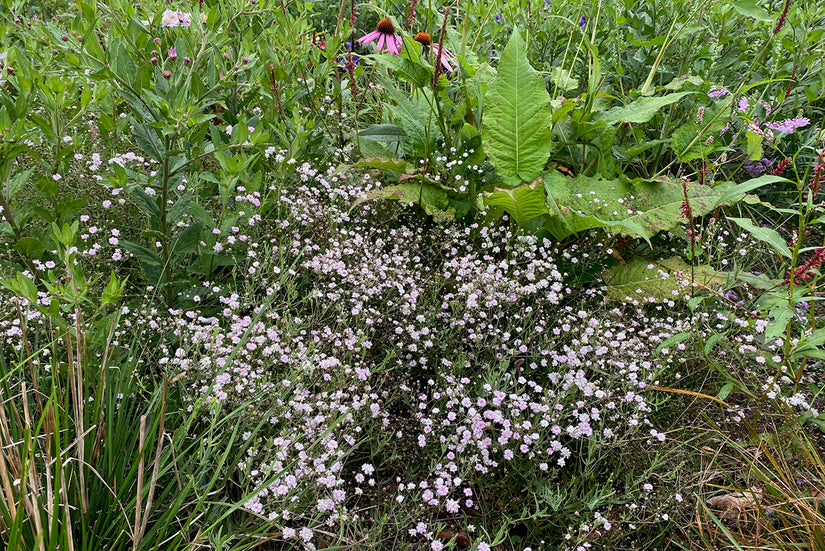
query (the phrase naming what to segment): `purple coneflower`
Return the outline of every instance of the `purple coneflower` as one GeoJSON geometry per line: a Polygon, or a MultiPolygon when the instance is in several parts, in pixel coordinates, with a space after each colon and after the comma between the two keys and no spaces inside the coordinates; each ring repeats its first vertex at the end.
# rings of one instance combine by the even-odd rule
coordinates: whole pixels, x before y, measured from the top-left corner
{"type": "Polygon", "coordinates": [[[389,18],[383,18],[376,24],[376,30],[358,39],[358,42],[365,45],[377,40],[376,51],[379,52],[385,50],[394,55],[398,55],[402,44],[402,40],[400,36],[396,35],[396,30],[389,18]]]}
{"type": "Polygon", "coordinates": [[[439,54],[440,56],[441,64],[445,70],[452,72],[454,69],[450,62],[457,62],[457,57],[447,49],[438,44],[434,44],[429,33],[424,32],[420,32],[415,35],[414,40],[425,47],[429,47],[432,49],[432,53],[435,59],[439,59],[439,54]]]}

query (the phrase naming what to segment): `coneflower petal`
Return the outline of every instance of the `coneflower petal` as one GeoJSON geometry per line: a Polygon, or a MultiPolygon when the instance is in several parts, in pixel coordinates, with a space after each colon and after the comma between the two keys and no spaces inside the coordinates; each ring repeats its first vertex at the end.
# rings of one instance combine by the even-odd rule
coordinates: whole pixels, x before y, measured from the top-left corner
{"type": "Polygon", "coordinates": [[[390,53],[396,55],[400,54],[401,38],[396,36],[392,36],[387,38],[387,48],[390,53]]]}
{"type": "Polygon", "coordinates": [[[380,37],[381,33],[377,31],[373,31],[358,39],[358,42],[365,45],[370,43],[374,41],[380,37]]]}

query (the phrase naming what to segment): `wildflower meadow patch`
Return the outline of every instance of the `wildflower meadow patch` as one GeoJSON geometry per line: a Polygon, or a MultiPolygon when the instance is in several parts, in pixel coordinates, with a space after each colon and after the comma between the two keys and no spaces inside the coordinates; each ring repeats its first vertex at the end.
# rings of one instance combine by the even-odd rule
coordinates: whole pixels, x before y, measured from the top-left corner
{"type": "Polygon", "coordinates": [[[7,0],[0,7],[0,539],[9,550],[329,550],[338,549],[511,551],[625,549],[825,549],[822,282],[825,156],[823,44],[825,9],[820,2],[791,0],[547,1],[321,3],[263,0],[156,2],[7,0]]]}

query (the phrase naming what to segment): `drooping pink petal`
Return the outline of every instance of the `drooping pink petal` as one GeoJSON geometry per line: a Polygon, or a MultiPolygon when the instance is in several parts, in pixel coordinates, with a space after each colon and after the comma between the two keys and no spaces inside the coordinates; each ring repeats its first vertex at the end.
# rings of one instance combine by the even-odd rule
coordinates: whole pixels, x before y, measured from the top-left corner
{"type": "Polygon", "coordinates": [[[373,31],[358,39],[358,42],[365,45],[370,43],[374,41],[380,37],[381,33],[377,31],[373,31]]]}
{"type": "Polygon", "coordinates": [[[399,36],[392,35],[387,38],[387,48],[390,53],[394,55],[399,55],[402,42],[402,40],[399,36]]]}
{"type": "Polygon", "coordinates": [[[379,35],[378,41],[376,45],[376,51],[379,53],[383,50],[385,45],[386,39],[386,35],[382,33],[379,33],[380,37],[379,35]]]}
{"type": "Polygon", "coordinates": [[[450,72],[454,72],[454,69],[450,63],[457,61],[457,57],[453,53],[437,44],[433,44],[432,48],[433,50],[433,54],[436,59],[440,56],[441,60],[441,64],[444,68],[446,70],[450,72]]]}

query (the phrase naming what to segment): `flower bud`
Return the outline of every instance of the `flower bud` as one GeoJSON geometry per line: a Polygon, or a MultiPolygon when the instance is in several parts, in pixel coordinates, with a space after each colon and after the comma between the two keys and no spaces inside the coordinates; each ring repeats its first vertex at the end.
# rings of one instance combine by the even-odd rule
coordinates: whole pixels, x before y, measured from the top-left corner
{"type": "Polygon", "coordinates": [[[152,57],[150,60],[150,63],[153,65],[157,65],[158,63],[158,59],[156,57],[152,57]]]}
{"type": "Polygon", "coordinates": [[[173,61],[174,61],[178,58],[177,53],[175,48],[170,48],[168,51],[168,57],[173,61]]]}
{"type": "Polygon", "coordinates": [[[169,70],[164,70],[162,73],[163,77],[168,80],[169,79],[171,78],[171,71],[169,70]]]}

